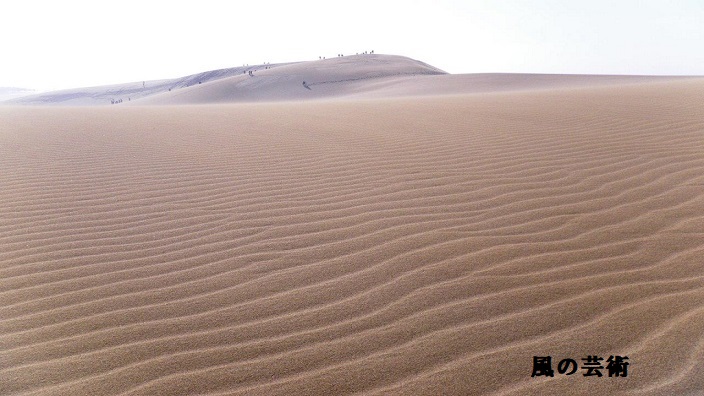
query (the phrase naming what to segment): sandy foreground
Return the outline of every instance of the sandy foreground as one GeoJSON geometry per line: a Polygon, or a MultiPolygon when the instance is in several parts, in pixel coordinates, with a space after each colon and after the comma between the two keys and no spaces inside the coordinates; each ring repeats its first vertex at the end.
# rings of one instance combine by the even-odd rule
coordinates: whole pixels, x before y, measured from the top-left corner
{"type": "Polygon", "coordinates": [[[0,395],[190,395],[194,394],[327,395],[358,393],[378,395],[562,395],[569,394],[698,395],[704,388],[704,79],[533,91],[325,101],[188,106],[0,107],[0,395]],[[584,376],[583,357],[628,356],[628,377],[584,376]],[[534,356],[551,356],[555,377],[531,377],[534,356]],[[571,357],[581,366],[573,376],[558,374],[558,362],[571,357]]]}

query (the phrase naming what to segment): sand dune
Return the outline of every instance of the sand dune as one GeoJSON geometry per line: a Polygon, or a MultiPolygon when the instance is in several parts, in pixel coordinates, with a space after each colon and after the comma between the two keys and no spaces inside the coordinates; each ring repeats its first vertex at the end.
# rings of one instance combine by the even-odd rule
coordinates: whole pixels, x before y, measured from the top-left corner
{"type": "Polygon", "coordinates": [[[288,63],[251,65],[210,71],[178,78],[64,90],[26,96],[4,102],[11,105],[46,105],[77,106],[110,105],[119,100],[121,105],[134,104],[192,104],[236,102],[302,100],[345,96],[358,91],[368,91],[365,87],[371,81],[383,82],[396,77],[447,74],[442,70],[410,58],[392,55],[366,54],[322,60],[288,63]]]}
{"type": "Polygon", "coordinates": [[[565,89],[602,86],[620,86],[642,83],[664,82],[692,78],[671,76],[656,77],[652,76],[566,75],[532,74],[462,74],[452,75],[421,62],[406,57],[387,55],[356,55],[317,61],[301,62],[266,70],[258,70],[252,75],[238,75],[183,89],[150,96],[130,104],[135,105],[175,105],[325,100],[338,99],[342,100],[380,98],[392,98],[414,96],[459,95],[485,93],[565,89]]]}
{"type": "Polygon", "coordinates": [[[320,60],[266,65],[254,65],[209,71],[179,78],[65,90],[26,96],[4,102],[11,105],[106,106],[120,100],[118,106],[139,105],[181,105],[297,101],[371,99],[415,96],[458,95],[486,93],[565,89],[604,86],[615,86],[691,79],[692,77],[672,76],[566,75],[490,73],[452,75],[422,62],[402,56],[375,54],[364,54],[320,60]]]}
{"type": "MultiPolygon", "coordinates": [[[[295,63],[274,68],[254,71],[252,75],[243,74],[186,89],[159,94],[139,101],[138,105],[151,104],[203,104],[245,102],[263,102],[294,101],[339,98],[346,98],[352,95],[382,90],[377,84],[393,82],[400,78],[411,78],[416,85],[419,77],[430,76],[447,75],[444,71],[416,60],[400,56],[374,54],[349,56],[315,61],[295,63]]],[[[397,91],[392,96],[400,96],[397,91]]]]}
{"type": "MultiPolygon", "coordinates": [[[[704,80],[641,80],[560,84],[555,77],[556,87],[531,90],[531,81],[518,92],[376,98],[378,78],[364,86],[366,101],[352,95],[345,100],[188,106],[121,106],[85,108],[0,107],[0,364],[0,394],[47,395],[311,394],[508,395],[618,394],[648,395],[699,394],[704,387],[704,218],[704,80]],[[631,359],[627,378],[564,376],[531,378],[533,355],[555,359],[618,355],[631,359]]],[[[255,77],[242,76],[205,84],[168,98],[189,103],[238,100],[217,84],[254,84],[255,77]]],[[[397,76],[387,77],[398,94],[427,91],[397,76]]]]}
{"type": "MultiPolygon", "coordinates": [[[[247,71],[265,67],[262,65],[254,65],[213,70],[177,78],[143,81],[111,85],[68,89],[34,94],[26,93],[13,99],[9,96],[4,95],[0,88],[0,104],[19,105],[43,105],[66,106],[106,106],[120,100],[124,103],[158,94],[186,88],[204,83],[242,74],[247,71]]],[[[288,63],[266,65],[272,68],[287,65],[288,63]]]]}

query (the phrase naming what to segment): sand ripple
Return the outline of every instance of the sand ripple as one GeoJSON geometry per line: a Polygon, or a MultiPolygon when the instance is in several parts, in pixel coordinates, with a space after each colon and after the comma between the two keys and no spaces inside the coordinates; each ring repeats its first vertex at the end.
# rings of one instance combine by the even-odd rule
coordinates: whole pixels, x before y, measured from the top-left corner
{"type": "Polygon", "coordinates": [[[0,117],[0,393],[68,395],[245,394],[537,394],[694,394],[704,388],[704,218],[704,84],[692,80],[546,91],[327,102],[132,108],[2,108],[0,117]],[[629,378],[530,377],[533,355],[580,358],[590,355],[627,355],[631,362],[629,378]]]}

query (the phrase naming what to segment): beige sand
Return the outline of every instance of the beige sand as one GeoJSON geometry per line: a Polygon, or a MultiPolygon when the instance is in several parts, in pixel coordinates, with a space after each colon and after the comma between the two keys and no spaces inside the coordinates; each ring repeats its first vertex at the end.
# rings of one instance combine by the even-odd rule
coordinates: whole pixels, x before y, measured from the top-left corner
{"type": "Polygon", "coordinates": [[[87,395],[177,395],[181,394],[328,395],[352,393],[422,395],[700,394],[704,383],[704,80],[619,83],[615,80],[601,87],[381,99],[181,106],[78,108],[0,108],[0,394],[87,395]],[[569,376],[531,378],[533,355],[580,359],[589,355],[627,355],[631,362],[628,378],[569,376]]]}
{"type": "Polygon", "coordinates": [[[466,74],[452,75],[420,61],[401,56],[373,54],[349,56],[320,60],[268,65],[256,65],[217,70],[171,79],[72,89],[31,95],[3,102],[0,96],[0,105],[109,106],[116,100],[121,101],[118,106],[137,105],[180,105],[295,101],[338,100],[467,94],[564,89],[566,88],[623,85],[685,79],[690,77],[520,74],[466,74]]]}
{"type": "Polygon", "coordinates": [[[167,105],[264,102],[366,99],[373,98],[387,98],[527,91],[637,84],[687,79],[691,77],[620,76],[524,74],[466,74],[452,75],[419,61],[404,57],[389,55],[358,55],[352,56],[284,65],[264,70],[257,70],[251,75],[238,75],[163,93],[151,95],[129,105],[167,105]]]}

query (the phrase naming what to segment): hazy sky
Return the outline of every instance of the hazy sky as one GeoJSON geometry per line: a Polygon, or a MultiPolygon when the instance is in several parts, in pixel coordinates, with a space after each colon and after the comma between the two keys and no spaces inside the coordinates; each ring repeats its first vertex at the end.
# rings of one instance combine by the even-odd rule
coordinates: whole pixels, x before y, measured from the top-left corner
{"type": "Polygon", "coordinates": [[[394,1],[375,0],[333,1],[208,1],[152,1],[144,0],[76,1],[3,0],[0,4],[0,86],[26,87],[47,90],[176,77],[208,70],[250,64],[307,60],[371,50],[377,53],[405,55],[453,73],[502,72],[629,74],[704,74],[704,0],[640,1],[622,0],[600,1],[596,0],[394,1]]]}

